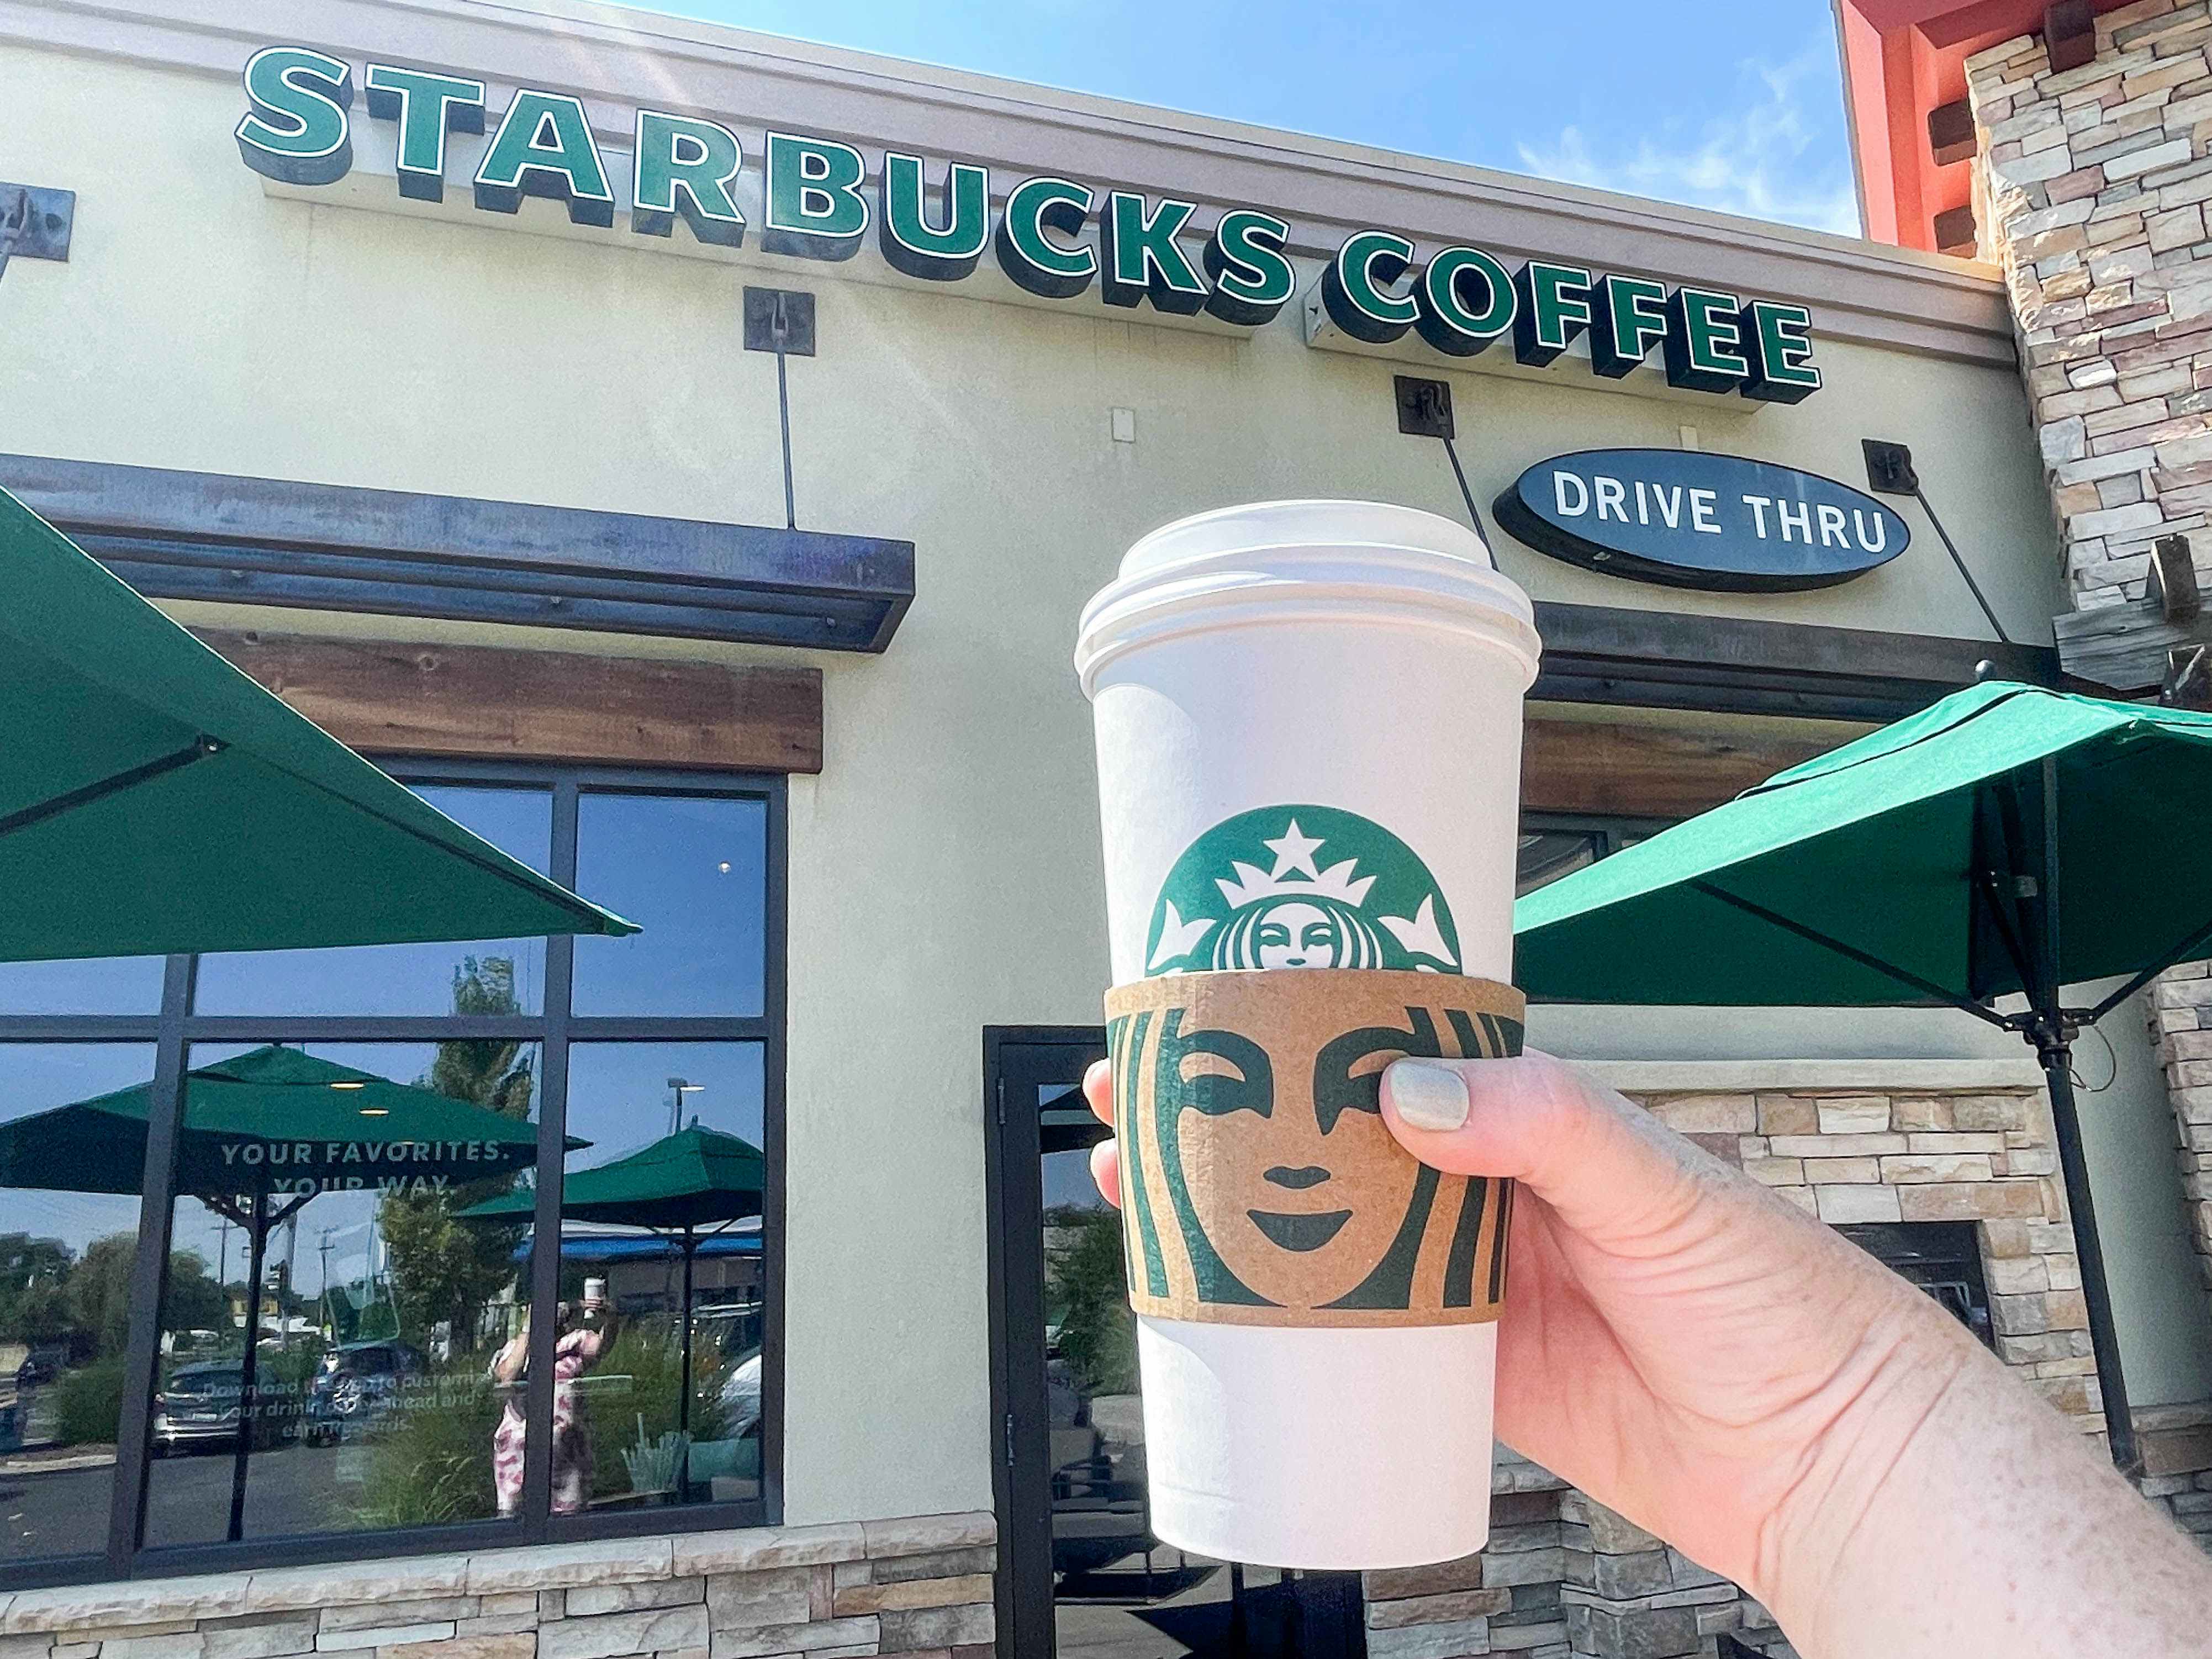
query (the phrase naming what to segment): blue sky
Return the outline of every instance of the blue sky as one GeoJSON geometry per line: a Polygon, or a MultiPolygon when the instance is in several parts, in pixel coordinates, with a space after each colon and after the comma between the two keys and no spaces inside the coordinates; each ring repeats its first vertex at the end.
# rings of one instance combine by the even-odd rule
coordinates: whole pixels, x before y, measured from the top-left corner
{"type": "Polygon", "coordinates": [[[964,5],[924,0],[659,0],[648,9],[963,69],[1609,188],[1842,233],[1857,233],[1829,0],[1607,0],[1508,7],[1492,0],[1436,13],[1335,0],[1283,0],[1271,6],[1218,4],[1217,0],[1006,0],[964,5]],[[1456,36],[1434,25],[1457,14],[1456,36]]]}

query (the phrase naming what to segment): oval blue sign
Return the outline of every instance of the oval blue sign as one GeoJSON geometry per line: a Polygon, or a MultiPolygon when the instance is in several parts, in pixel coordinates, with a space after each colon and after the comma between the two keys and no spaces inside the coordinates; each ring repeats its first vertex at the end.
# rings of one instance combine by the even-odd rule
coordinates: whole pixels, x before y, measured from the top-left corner
{"type": "Polygon", "coordinates": [[[1629,448],[1584,451],[1531,465],[1492,505],[1499,526],[1535,550],[1601,573],[1674,586],[1735,592],[1779,592],[1831,586],[1864,574],[1899,556],[1909,544],[1910,530],[1899,515],[1865,492],[1817,475],[1770,463],[1691,451],[1629,448]]]}

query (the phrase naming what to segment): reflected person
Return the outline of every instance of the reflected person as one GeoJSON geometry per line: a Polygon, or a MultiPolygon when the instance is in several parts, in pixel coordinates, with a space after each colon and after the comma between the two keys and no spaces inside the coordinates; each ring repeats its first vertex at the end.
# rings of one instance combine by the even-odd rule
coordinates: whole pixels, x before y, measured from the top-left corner
{"type": "MultiPolygon", "coordinates": [[[[602,1296],[587,1291],[580,1309],[588,1323],[578,1322],[569,1303],[557,1303],[551,1454],[551,1505],[554,1514],[580,1514],[588,1505],[594,1475],[595,1458],[588,1415],[578,1398],[574,1381],[599,1361],[614,1339],[616,1321],[602,1296]]],[[[493,1468],[499,1515],[503,1518],[514,1516],[520,1505],[526,1436],[526,1378],[531,1329],[526,1309],[520,1331],[496,1354],[490,1367],[490,1380],[506,1393],[501,1415],[493,1439],[493,1468]]]]}

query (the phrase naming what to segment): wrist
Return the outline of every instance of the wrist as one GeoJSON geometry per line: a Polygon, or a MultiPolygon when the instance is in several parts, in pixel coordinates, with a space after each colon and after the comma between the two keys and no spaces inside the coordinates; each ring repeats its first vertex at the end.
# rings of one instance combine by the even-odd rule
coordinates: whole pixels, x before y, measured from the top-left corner
{"type": "Polygon", "coordinates": [[[1816,1425],[1777,1504],[1760,1529],[1752,1591],[1791,1632],[1802,1652],[1833,1650],[1814,1638],[1864,1588],[1867,1577],[1897,1570],[1887,1556],[1899,1534],[1884,1517],[1893,1510],[1912,1510],[1930,1437],[1942,1435],[1945,1407],[1964,1376],[1987,1358],[1972,1336],[1930,1300],[1899,1283],[1899,1294],[1869,1322],[1849,1357],[1806,1406],[1816,1425]]]}

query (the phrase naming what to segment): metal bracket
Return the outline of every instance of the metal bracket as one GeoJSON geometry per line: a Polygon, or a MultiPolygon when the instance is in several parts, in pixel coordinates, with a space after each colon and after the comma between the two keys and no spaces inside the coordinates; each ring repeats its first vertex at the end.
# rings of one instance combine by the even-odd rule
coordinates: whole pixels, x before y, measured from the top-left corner
{"type": "Polygon", "coordinates": [[[781,290],[747,286],[743,294],[744,346],[746,350],[811,356],[816,355],[816,311],[814,294],[802,291],[781,290]]]}
{"type": "Polygon", "coordinates": [[[1916,496],[1921,489],[1909,447],[1904,444],[1870,439],[1861,440],[1869,489],[1875,493],[1916,496]]]}
{"type": "Polygon", "coordinates": [[[1437,438],[1449,441],[1456,437],[1450,386],[1447,381],[1396,374],[1394,380],[1399,431],[1403,434],[1437,438]]]}
{"type": "Polygon", "coordinates": [[[34,187],[0,180],[0,274],[3,274],[11,257],[67,261],[74,221],[75,192],[66,190],[34,187]]]}

